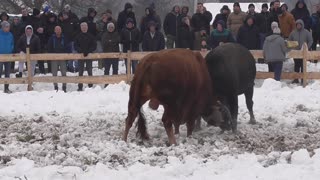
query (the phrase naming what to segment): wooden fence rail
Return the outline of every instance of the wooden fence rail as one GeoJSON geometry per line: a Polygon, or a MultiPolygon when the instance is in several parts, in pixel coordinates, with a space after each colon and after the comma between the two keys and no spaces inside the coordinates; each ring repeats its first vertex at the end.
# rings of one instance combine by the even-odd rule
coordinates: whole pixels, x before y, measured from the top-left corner
{"type": "MultiPolygon", "coordinates": [[[[32,82],[47,83],[76,83],[99,84],[105,84],[118,83],[125,80],[128,84],[132,80],[131,67],[132,60],[140,60],[148,54],[153,52],[139,52],[117,53],[92,53],[85,57],[81,54],[30,54],[28,47],[26,53],[27,54],[14,54],[0,55],[0,62],[5,62],[24,61],[28,62],[28,76],[25,78],[8,78],[0,79],[0,84],[28,84],[28,91],[32,90],[32,82]],[[128,74],[124,75],[104,76],[91,76],[75,77],[71,76],[67,77],[32,77],[31,66],[31,61],[43,60],[48,61],[77,60],[91,60],[104,59],[106,58],[127,59],[127,64],[128,74]]],[[[308,51],[307,45],[305,43],[302,50],[293,50],[288,53],[288,58],[298,58],[303,59],[303,63],[304,73],[291,73],[283,72],[281,79],[303,79],[303,85],[305,88],[308,79],[320,79],[320,72],[307,72],[307,61],[309,60],[320,59],[320,51],[308,51]]],[[[256,78],[259,79],[273,78],[273,73],[265,72],[257,72],[256,78]]],[[[255,59],[263,58],[263,50],[252,50],[251,52],[255,59]]],[[[205,56],[206,52],[201,54],[205,56]]]]}

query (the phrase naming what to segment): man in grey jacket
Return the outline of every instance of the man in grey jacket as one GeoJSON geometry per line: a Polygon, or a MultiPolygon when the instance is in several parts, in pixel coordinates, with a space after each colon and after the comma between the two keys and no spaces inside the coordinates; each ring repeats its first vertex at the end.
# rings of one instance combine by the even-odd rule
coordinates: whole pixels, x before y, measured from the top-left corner
{"type": "Polygon", "coordinates": [[[267,37],[263,45],[263,52],[264,58],[273,71],[274,73],[274,78],[276,81],[280,81],[283,64],[286,58],[286,54],[289,50],[286,46],[285,40],[281,37],[281,33],[280,28],[277,27],[273,29],[273,34],[267,37]]]}
{"type": "MultiPolygon", "coordinates": [[[[287,40],[294,41],[298,41],[299,45],[296,49],[299,50],[301,49],[304,43],[307,43],[308,48],[310,49],[313,43],[312,35],[309,31],[304,28],[304,23],[302,20],[298,19],[296,22],[296,29],[289,35],[289,39],[287,40]]],[[[295,64],[294,71],[300,73],[298,72],[303,72],[303,60],[301,59],[294,59],[295,64]]],[[[300,80],[296,79],[291,83],[299,83],[299,81],[300,80]]]]}

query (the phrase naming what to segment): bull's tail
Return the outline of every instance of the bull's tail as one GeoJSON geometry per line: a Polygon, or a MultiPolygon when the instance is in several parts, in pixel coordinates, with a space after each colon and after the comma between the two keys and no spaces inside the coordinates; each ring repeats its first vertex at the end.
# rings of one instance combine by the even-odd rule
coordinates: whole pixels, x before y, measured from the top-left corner
{"type": "Polygon", "coordinates": [[[142,111],[142,106],[140,110],[139,109],[139,114],[138,118],[137,127],[138,129],[136,135],[142,139],[143,140],[148,140],[149,138],[149,136],[147,132],[146,121],[146,119],[142,111]]]}

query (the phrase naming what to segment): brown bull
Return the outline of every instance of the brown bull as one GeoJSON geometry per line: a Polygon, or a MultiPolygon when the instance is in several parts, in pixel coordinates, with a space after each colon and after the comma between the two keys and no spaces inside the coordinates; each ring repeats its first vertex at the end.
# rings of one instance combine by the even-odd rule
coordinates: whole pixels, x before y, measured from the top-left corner
{"type": "Polygon", "coordinates": [[[149,139],[146,127],[146,121],[141,109],[143,105],[146,101],[150,100],[149,105],[151,109],[157,109],[159,105],[163,105],[164,109],[164,113],[162,119],[170,144],[176,144],[176,141],[173,130],[173,124],[177,133],[179,133],[179,125],[185,123],[187,127],[187,136],[191,135],[195,125],[195,120],[200,117],[206,117],[206,121],[215,122],[217,126],[221,120],[214,117],[216,106],[216,100],[212,94],[212,83],[204,60],[200,53],[195,53],[189,50],[181,49],[175,49],[171,50],[163,50],[159,52],[148,55],[141,60],[136,70],[135,75],[130,88],[130,97],[128,105],[128,112],[123,140],[127,141],[129,130],[132,126],[135,119],[138,115],[138,130],[137,135],[140,135],[142,139],[149,139]]]}

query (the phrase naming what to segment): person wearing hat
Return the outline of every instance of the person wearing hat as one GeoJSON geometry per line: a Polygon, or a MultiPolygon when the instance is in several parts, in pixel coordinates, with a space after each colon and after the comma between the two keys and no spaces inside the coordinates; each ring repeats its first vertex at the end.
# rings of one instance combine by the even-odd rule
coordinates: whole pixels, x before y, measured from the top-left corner
{"type": "Polygon", "coordinates": [[[61,17],[63,13],[67,13],[68,15],[68,16],[72,22],[77,23],[79,22],[79,18],[78,17],[75,13],[71,11],[71,6],[68,4],[66,4],[63,9],[59,14],[59,17],[61,14],[61,17]]]}
{"type": "Polygon", "coordinates": [[[86,22],[88,26],[88,32],[95,37],[97,36],[97,26],[95,21],[94,20],[95,16],[96,18],[97,12],[94,8],[90,7],[91,8],[88,8],[87,12],[87,16],[82,17],[79,21],[80,25],[82,22],[86,22]]]}
{"type": "Polygon", "coordinates": [[[227,20],[230,13],[230,10],[228,6],[227,5],[223,5],[222,9],[221,7],[220,13],[215,16],[214,20],[212,25],[215,30],[217,27],[217,22],[222,21],[220,20],[224,21],[225,24],[227,24],[227,20]]]}
{"type": "MultiPolygon", "coordinates": [[[[138,52],[139,50],[139,46],[141,42],[141,34],[138,28],[135,27],[134,20],[130,18],[128,18],[126,22],[126,28],[122,29],[121,33],[120,34],[120,41],[123,46],[123,52],[127,53],[129,51],[134,52],[138,52]]],[[[134,74],[136,67],[138,63],[135,59],[131,62],[132,66],[132,71],[130,71],[134,74]]],[[[125,61],[125,64],[127,64],[127,61],[125,61]]],[[[128,70],[127,71],[128,73],[128,70]]]]}
{"type": "Polygon", "coordinates": [[[295,26],[295,21],[293,16],[290,12],[286,11],[288,10],[288,6],[286,4],[282,4],[281,9],[282,13],[279,16],[279,24],[281,31],[282,35],[286,40],[289,37],[290,33],[294,30],[296,25],[295,26]]]}
{"type": "Polygon", "coordinates": [[[268,5],[269,4],[265,3],[263,4],[262,5],[262,9],[260,13],[256,16],[256,23],[258,27],[259,31],[260,45],[261,48],[263,46],[265,38],[266,38],[267,34],[271,32],[271,30],[270,23],[271,25],[270,16],[270,12],[268,10],[268,5]]]}
{"type": "Polygon", "coordinates": [[[141,19],[140,25],[140,29],[142,37],[143,37],[146,31],[148,31],[148,27],[150,22],[154,22],[155,23],[157,27],[155,28],[160,29],[161,29],[161,21],[160,17],[156,13],[152,7],[147,7],[145,10],[145,14],[141,19]]]}
{"type": "Polygon", "coordinates": [[[136,20],[135,13],[133,11],[133,6],[130,2],[126,3],[123,11],[122,11],[118,14],[117,25],[118,27],[117,28],[118,32],[120,32],[127,27],[127,20],[128,18],[132,19],[133,23],[136,26],[137,25],[136,20]]]}
{"type": "Polygon", "coordinates": [[[246,19],[244,24],[240,27],[237,36],[237,42],[245,47],[250,50],[256,50],[260,49],[260,45],[259,32],[258,28],[255,23],[255,18],[252,16],[248,15],[246,19]]]}
{"type": "Polygon", "coordinates": [[[247,14],[255,17],[256,18],[258,14],[255,10],[255,5],[251,3],[251,4],[248,5],[248,10],[247,14]]]}
{"type": "Polygon", "coordinates": [[[148,29],[144,34],[142,42],[142,50],[145,51],[159,51],[165,48],[165,42],[164,35],[157,29],[157,25],[155,22],[151,21],[150,21],[148,25],[148,29]]]}
{"type": "MultiPolygon", "coordinates": [[[[120,37],[119,33],[115,30],[116,28],[115,24],[113,22],[109,22],[107,25],[107,31],[104,32],[101,37],[101,43],[103,51],[103,52],[107,53],[114,52],[119,52],[120,37]]],[[[109,58],[104,60],[104,75],[109,75],[110,69],[112,66],[112,75],[117,75],[118,73],[119,59],[113,58],[109,58]]],[[[107,84],[104,86],[106,87],[109,85],[107,84]]]]}
{"type": "Polygon", "coordinates": [[[291,50],[286,47],[286,45],[285,41],[283,37],[280,36],[281,32],[280,28],[276,27],[273,30],[273,34],[267,37],[263,45],[263,54],[264,58],[268,64],[272,69],[272,72],[274,72],[274,78],[276,81],[280,81],[281,77],[282,70],[283,64],[286,58],[286,53],[290,51],[291,50]]]}
{"type": "Polygon", "coordinates": [[[230,30],[234,37],[234,39],[236,39],[238,32],[239,28],[242,26],[244,21],[245,21],[247,14],[241,10],[240,5],[238,2],[235,2],[233,6],[233,12],[228,16],[227,23],[227,28],[230,30]]]}
{"type": "MultiPolygon", "coordinates": [[[[9,15],[6,12],[3,12],[0,14],[0,23],[5,21],[9,21],[9,15]]],[[[1,26],[0,26],[1,29],[1,26]]],[[[0,25],[2,25],[0,24],[0,25]]]]}
{"type": "MultiPolygon", "coordinates": [[[[8,21],[3,21],[1,22],[0,37],[0,55],[3,54],[10,54],[13,52],[14,46],[14,39],[12,34],[10,31],[10,23],[6,22],[8,21]]],[[[4,72],[6,78],[9,78],[10,76],[10,70],[11,70],[10,66],[10,62],[0,62],[0,78],[2,78],[3,68],[4,65],[5,74],[4,72]]],[[[7,93],[11,93],[11,91],[9,89],[9,84],[5,84],[4,87],[4,92],[7,93]]]]}
{"type": "Polygon", "coordinates": [[[306,28],[309,32],[310,31],[312,23],[312,22],[311,18],[310,13],[304,0],[298,0],[296,4],[294,9],[291,12],[291,13],[294,17],[295,21],[299,19],[303,20],[303,21],[305,25],[305,30],[306,28]]]}
{"type": "Polygon", "coordinates": [[[226,25],[224,21],[222,20],[221,20],[217,22],[217,28],[212,31],[210,35],[209,43],[210,49],[213,49],[224,43],[232,42],[236,42],[235,41],[233,37],[231,32],[227,29],[226,30],[226,25]]]}

